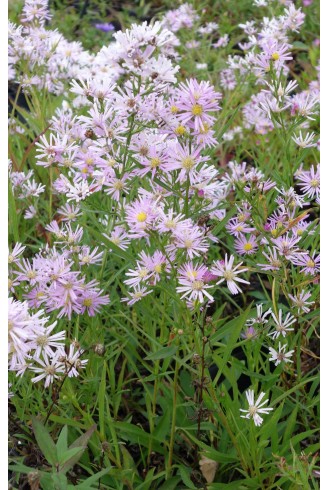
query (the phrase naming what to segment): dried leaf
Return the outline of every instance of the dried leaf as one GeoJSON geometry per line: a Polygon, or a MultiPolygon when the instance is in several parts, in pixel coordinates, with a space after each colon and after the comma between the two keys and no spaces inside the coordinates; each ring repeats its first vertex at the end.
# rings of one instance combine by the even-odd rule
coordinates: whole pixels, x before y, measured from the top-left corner
{"type": "Polygon", "coordinates": [[[202,456],[199,462],[200,469],[202,474],[206,480],[207,483],[212,483],[215,477],[216,472],[218,467],[218,463],[217,462],[210,459],[203,455],[202,456]]]}

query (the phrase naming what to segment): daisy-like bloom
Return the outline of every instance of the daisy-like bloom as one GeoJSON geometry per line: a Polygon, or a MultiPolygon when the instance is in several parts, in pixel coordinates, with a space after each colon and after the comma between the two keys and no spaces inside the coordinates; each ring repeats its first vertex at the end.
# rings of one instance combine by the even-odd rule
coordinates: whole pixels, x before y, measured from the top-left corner
{"type": "Polygon", "coordinates": [[[124,283],[130,286],[134,287],[138,285],[142,282],[147,282],[150,277],[152,273],[148,268],[137,263],[137,270],[131,269],[130,268],[126,274],[126,276],[131,277],[131,279],[128,279],[124,281],[124,283]]]}
{"type": "Polygon", "coordinates": [[[177,142],[173,147],[168,150],[168,161],[164,166],[165,170],[170,172],[173,170],[180,170],[178,178],[178,182],[184,182],[189,177],[190,181],[192,184],[196,181],[197,175],[197,168],[199,164],[204,162],[208,160],[208,157],[201,156],[201,148],[199,147],[196,148],[192,146],[189,149],[189,145],[184,145],[184,146],[177,142]]]}
{"type": "Polygon", "coordinates": [[[152,201],[146,198],[139,198],[140,199],[134,201],[130,204],[126,206],[125,210],[126,214],[126,219],[127,223],[130,228],[131,236],[136,237],[147,236],[147,231],[152,225],[156,217],[157,212],[152,201]]]}
{"type": "Polygon", "coordinates": [[[307,313],[311,310],[307,306],[315,303],[313,302],[315,301],[306,301],[311,297],[311,293],[304,290],[301,291],[301,292],[294,296],[290,294],[288,295],[292,302],[294,307],[297,307],[298,314],[300,314],[302,310],[306,313],[307,313]]]}
{"type": "Polygon", "coordinates": [[[295,322],[296,322],[296,318],[292,315],[288,313],[284,321],[282,318],[282,311],[280,308],[278,315],[278,319],[277,317],[272,311],[271,313],[272,317],[275,323],[275,330],[267,335],[271,337],[274,339],[278,338],[281,334],[284,337],[286,337],[288,331],[293,331],[294,328],[290,326],[295,322]]]}
{"type": "Polygon", "coordinates": [[[16,263],[16,265],[19,261],[19,256],[22,254],[26,247],[19,243],[16,243],[12,251],[13,252],[9,252],[8,257],[8,262],[9,264],[16,263]]]}
{"type": "Polygon", "coordinates": [[[263,423],[263,418],[258,414],[267,414],[274,409],[269,407],[263,408],[264,405],[268,403],[269,400],[265,400],[262,404],[261,402],[266,393],[261,392],[255,403],[254,398],[254,390],[250,389],[246,391],[246,396],[249,407],[247,410],[243,409],[240,409],[241,412],[245,412],[247,415],[241,415],[242,418],[246,418],[248,419],[253,418],[255,426],[259,426],[263,423]]]}
{"type": "Polygon", "coordinates": [[[260,304],[256,306],[257,310],[257,317],[248,319],[246,322],[247,327],[248,326],[256,324],[261,324],[263,325],[267,323],[268,321],[266,318],[268,315],[272,313],[272,311],[270,307],[266,312],[263,313],[263,304],[260,304]]]}
{"type": "Polygon", "coordinates": [[[236,252],[241,255],[247,254],[248,255],[254,254],[258,248],[258,246],[256,242],[256,238],[254,235],[250,235],[249,238],[242,236],[236,240],[234,244],[236,252]]]}
{"type": "Polygon", "coordinates": [[[67,203],[66,204],[57,210],[58,214],[62,216],[62,221],[75,221],[77,217],[82,215],[82,211],[81,213],[79,205],[71,205],[67,203]]]}
{"type": "Polygon", "coordinates": [[[144,297],[152,292],[152,290],[147,290],[147,288],[145,287],[141,287],[139,283],[137,286],[135,286],[133,291],[126,293],[129,295],[126,297],[121,299],[122,302],[126,302],[130,306],[141,300],[144,297]]]}
{"type": "Polygon", "coordinates": [[[278,252],[279,255],[289,260],[293,260],[302,254],[296,244],[300,241],[301,237],[288,237],[286,234],[275,239],[271,239],[274,244],[274,247],[278,252]]]}
{"type": "Polygon", "coordinates": [[[197,226],[193,226],[185,229],[180,233],[175,235],[175,240],[172,244],[167,247],[167,251],[170,252],[174,251],[177,248],[184,249],[189,258],[198,257],[202,254],[207,252],[209,246],[206,238],[203,231],[197,226]]]}
{"type": "Polygon", "coordinates": [[[293,356],[294,350],[292,350],[288,352],[286,352],[287,344],[282,345],[279,341],[278,347],[278,351],[277,351],[271,347],[269,347],[270,354],[271,356],[269,359],[270,361],[274,361],[275,365],[276,366],[280,364],[282,362],[288,362],[292,363],[293,362],[289,357],[293,356]]]}
{"type": "Polygon", "coordinates": [[[178,293],[183,293],[181,299],[186,297],[190,301],[198,301],[203,304],[205,297],[206,296],[210,301],[214,301],[213,297],[205,290],[213,286],[206,285],[204,280],[204,276],[207,271],[207,267],[203,265],[193,265],[192,262],[188,262],[178,269],[179,277],[178,275],[178,280],[181,285],[176,288],[178,293]]]}
{"type": "Polygon", "coordinates": [[[170,209],[165,213],[162,211],[159,212],[159,217],[158,221],[156,225],[157,230],[161,233],[169,232],[179,234],[186,228],[188,227],[188,221],[184,219],[184,215],[180,213],[176,215],[173,210],[174,209],[170,209]]]}
{"type": "Polygon", "coordinates": [[[314,132],[310,133],[306,133],[305,138],[300,130],[299,136],[298,137],[295,133],[292,138],[292,139],[296,144],[302,148],[316,147],[317,143],[317,141],[314,142],[314,137],[315,139],[316,135],[314,132]]]}
{"type": "Polygon", "coordinates": [[[22,22],[31,22],[36,21],[43,25],[46,20],[51,20],[51,16],[48,9],[48,0],[25,0],[25,5],[24,3],[22,22]]]}
{"type": "Polygon", "coordinates": [[[109,304],[110,300],[108,295],[100,296],[103,291],[93,287],[95,285],[95,281],[91,281],[90,283],[86,285],[81,295],[78,299],[80,306],[82,315],[86,310],[89,316],[95,316],[99,312],[101,307],[105,305],[109,304]]]}
{"type": "Polygon", "coordinates": [[[76,377],[79,375],[79,371],[85,367],[89,360],[82,360],[80,359],[85,350],[79,348],[77,342],[73,341],[70,346],[68,355],[63,348],[59,351],[59,357],[60,362],[64,365],[65,373],[67,373],[68,377],[76,377]]]}
{"type": "Polygon", "coordinates": [[[226,228],[230,234],[237,237],[244,233],[249,233],[256,230],[255,229],[255,228],[247,224],[244,220],[245,219],[235,218],[231,218],[228,223],[226,227],[226,228]]]}
{"type": "Polygon", "coordinates": [[[37,359],[44,352],[50,357],[54,356],[54,352],[53,347],[55,350],[62,347],[67,332],[63,331],[50,335],[53,330],[56,326],[58,322],[54,322],[53,324],[45,328],[43,333],[39,333],[35,334],[35,332],[31,337],[31,341],[36,344],[36,348],[33,357],[37,359]]]}
{"type": "Polygon", "coordinates": [[[78,256],[79,258],[79,264],[82,265],[98,264],[101,262],[104,252],[99,252],[97,255],[98,247],[97,247],[92,251],[90,251],[90,247],[86,246],[83,246],[78,256]]]}
{"type": "Polygon", "coordinates": [[[239,269],[242,264],[242,262],[238,264],[233,268],[234,257],[232,254],[229,259],[227,253],[225,256],[225,261],[215,261],[210,271],[215,275],[222,277],[216,284],[218,285],[225,281],[227,282],[227,286],[230,291],[233,295],[238,294],[238,292],[242,292],[241,288],[235,283],[237,282],[247,284],[251,284],[247,281],[238,277],[238,274],[249,271],[247,268],[239,269]]]}
{"type": "Polygon", "coordinates": [[[32,378],[31,382],[35,383],[45,378],[45,387],[47,387],[53,383],[54,379],[58,379],[64,372],[64,367],[59,359],[59,355],[60,357],[62,351],[58,350],[50,357],[44,351],[42,355],[44,359],[38,358],[34,359],[34,362],[39,364],[40,367],[32,365],[28,368],[36,373],[40,373],[36,377],[32,378]]]}
{"type": "Polygon", "coordinates": [[[297,185],[299,185],[304,195],[312,199],[320,195],[320,166],[318,163],[316,171],[312,165],[309,171],[304,171],[299,175],[297,176],[297,180],[301,182],[297,185]]]}
{"type": "Polygon", "coordinates": [[[198,82],[194,79],[186,80],[186,83],[180,83],[177,92],[177,96],[178,100],[177,105],[179,112],[177,116],[183,125],[187,125],[192,128],[198,131],[204,128],[204,124],[205,122],[212,126],[215,119],[207,113],[220,110],[220,108],[217,101],[221,99],[221,94],[214,91],[214,87],[207,81],[198,82]]]}
{"type": "Polygon", "coordinates": [[[106,238],[120,248],[124,250],[126,250],[130,244],[130,240],[126,231],[123,227],[119,226],[115,226],[110,236],[103,234],[106,238]]]}
{"type": "Polygon", "coordinates": [[[304,274],[309,275],[316,275],[320,270],[320,255],[319,253],[316,257],[315,254],[317,252],[313,251],[312,256],[311,255],[307,253],[304,254],[300,254],[292,260],[292,263],[297,266],[303,267],[301,270],[304,274]]]}

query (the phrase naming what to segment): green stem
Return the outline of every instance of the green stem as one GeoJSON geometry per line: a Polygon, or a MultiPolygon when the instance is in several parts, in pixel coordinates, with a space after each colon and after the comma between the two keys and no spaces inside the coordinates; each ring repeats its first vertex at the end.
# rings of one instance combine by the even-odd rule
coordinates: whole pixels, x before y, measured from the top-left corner
{"type": "Polygon", "coordinates": [[[166,480],[170,477],[172,469],[173,452],[174,446],[175,435],[176,421],[176,412],[177,400],[178,380],[179,364],[176,358],[175,365],[174,377],[173,386],[173,396],[172,419],[171,432],[170,436],[169,451],[168,462],[166,474],[166,480]]]}

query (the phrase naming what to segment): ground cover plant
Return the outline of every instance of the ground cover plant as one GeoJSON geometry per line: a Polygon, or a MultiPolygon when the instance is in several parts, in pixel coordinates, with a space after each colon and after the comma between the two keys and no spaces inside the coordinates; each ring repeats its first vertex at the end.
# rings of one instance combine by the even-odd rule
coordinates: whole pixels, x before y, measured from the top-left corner
{"type": "Polygon", "coordinates": [[[320,191],[319,146],[319,9],[317,1],[261,0],[220,0],[209,2],[130,2],[25,0],[11,3],[9,13],[9,286],[8,313],[9,369],[9,488],[18,489],[233,489],[319,489],[319,213],[320,191]]]}

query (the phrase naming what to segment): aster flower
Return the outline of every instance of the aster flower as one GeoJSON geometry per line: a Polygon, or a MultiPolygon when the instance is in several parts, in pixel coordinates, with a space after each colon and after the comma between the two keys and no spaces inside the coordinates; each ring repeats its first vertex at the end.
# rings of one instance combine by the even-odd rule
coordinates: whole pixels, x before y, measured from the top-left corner
{"type": "Polygon", "coordinates": [[[299,185],[304,195],[312,199],[320,195],[320,166],[318,163],[316,171],[312,165],[309,171],[304,171],[299,175],[298,175],[296,179],[300,181],[299,185]]]}
{"type": "Polygon", "coordinates": [[[138,285],[134,287],[133,291],[129,291],[127,297],[121,299],[122,302],[126,302],[130,306],[141,300],[144,297],[152,292],[152,290],[147,290],[147,288],[145,287],[141,287],[138,283],[138,285]]]}
{"type": "Polygon", "coordinates": [[[315,250],[312,254],[312,256],[308,253],[301,254],[296,257],[293,258],[292,263],[297,266],[302,267],[301,272],[302,272],[306,275],[316,275],[320,270],[320,255],[319,253],[316,257],[315,254],[315,250]]]}
{"type": "Polygon", "coordinates": [[[266,318],[268,315],[272,313],[272,311],[270,307],[266,312],[263,313],[263,304],[260,304],[256,306],[257,310],[257,317],[248,319],[246,322],[247,327],[248,326],[256,324],[260,324],[263,325],[269,322],[268,321],[266,318]]]}
{"type": "Polygon", "coordinates": [[[204,280],[204,276],[208,270],[206,266],[202,265],[193,265],[192,262],[188,262],[178,269],[179,276],[178,277],[179,286],[176,289],[178,293],[183,293],[181,299],[186,297],[190,301],[198,301],[203,304],[205,298],[203,297],[207,297],[210,301],[214,301],[214,298],[205,290],[213,286],[206,285],[204,280]]]}
{"type": "Polygon", "coordinates": [[[81,361],[81,357],[85,350],[79,348],[78,344],[75,340],[70,344],[69,351],[67,354],[63,348],[59,351],[59,359],[63,366],[68,377],[75,377],[79,376],[79,370],[84,369],[89,360],[86,359],[81,361]]]}
{"type": "Polygon", "coordinates": [[[225,261],[215,261],[210,271],[215,275],[222,277],[216,284],[218,285],[225,281],[227,282],[227,286],[231,293],[235,295],[242,291],[240,287],[235,283],[237,282],[247,284],[251,284],[247,281],[238,277],[238,274],[249,271],[247,268],[239,269],[242,264],[242,262],[238,264],[233,268],[234,257],[232,254],[229,259],[227,253],[225,256],[225,261]]]}
{"type": "Polygon", "coordinates": [[[174,235],[175,237],[174,243],[173,243],[166,248],[170,252],[174,250],[175,248],[184,249],[189,258],[198,257],[202,254],[207,252],[209,246],[206,238],[203,231],[197,226],[187,228],[183,229],[178,235],[177,231],[174,235]]]}
{"type": "Polygon", "coordinates": [[[249,255],[253,254],[257,251],[258,247],[258,245],[256,242],[256,238],[254,235],[250,235],[248,239],[244,236],[240,236],[240,237],[236,239],[234,244],[236,252],[241,255],[245,255],[243,254],[249,255]]]}
{"type": "Polygon", "coordinates": [[[213,124],[214,118],[208,114],[209,112],[218,111],[220,108],[217,102],[221,97],[221,94],[215,92],[213,87],[208,82],[202,81],[199,83],[194,79],[186,80],[186,83],[180,83],[177,93],[178,101],[177,105],[179,110],[178,117],[184,125],[185,124],[197,130],[203,129],[205,121],[211,126],[213,124]]]}
{"type": "Polygon", "coordinates": [[[249,407],[247,410],[243,409],[240,409],[241,412],[245,412],[247,415],[241,415],[242,418],[246,418],[248,419],[252,418],[256,426],[260,426],[263,422],[263,418],[258,414],[268,414],[274,408],[263,408],[264,405],[268,403],[269,400],[265,400],[262,404],[261,402],[266,393],[261,392],[255,403],[254,398],[254,390],[250,389],[246,391],[246,397],[249,407]]]}
{"type": "Polygon", "coordinates": [[[297,307],[297,311],[299,315],[302,311],[306,313],[307,313],[311,310],[308,307],[308,305],[314,304],[314,301],[306,301],[311,297],[311,293],[304,290],[301,291],[301,292],[294,296],[290,294],[288,294],[288,296],[291,300],[293,304],[294,307],[297,307]]]}
{"type": "Polygon", "coordinates": [[[94,250],[90,251],[90,247],[86,246],[83,246],[78,256],[79,258],[79,264],[82,265],[98,264],[101,263],[104,252],[103,251],[98,253],[98,248],[97,246],[94,250]]]}
{"type": "Polygon", "coordinates": [[[284,338],[287,335],[288,331],[293,331],[293,327],[290,326],[295,322],[296,322],[296,318],[292,315],[289,312],[284,320],[283,321],[282,314],[282,310],[280,309],[278,314],[278,318],[272,311],[271,314],[273,319],[275,323],[275,330],[267,335],[270,336],[274,339],[278,338],[281,334],[284,338]]]}
{"type": "Polygon", "coordinates": [[[30,366],[29,365],[29,369],[38,374],[31,381],[35,383],[45,378],[45,385],[46,389],[56,379],[60,378],[63,373],[64,375],[64,367],[59,359],[62,351],[58,350],[51,356],[48,356],[45,351],[42,354],[43,360],[41,357],[33,359],[35,364],[30,366]],[[39,364],[39,367],[36,365],[39,364]]]}
{"type": "Polygon", "coordinates": [[[307,135],[303,136],[301,130],[298,137],[295,133],[292,138],[292,139],[296,144],[302,148],[316,147],[317,143],[318,142],[314,142],[314,137],[315,139],[316,135],[314,132],[305,134],[307,135]]]}
{"type": "Polygon", "coordinates": [[[9,252],[8,257],[8,263],[10,264],[15,263],[17,264],[19,260],[19,256],[22,254],[26,247],[26,246],[23,245],[19,243],[16,243],[12,251],[13,252],[9,252]]]}
{"type": "Polygon", "coordinates": [[[269,347],[269,351],[271,356],[269,359],[270,361],[274,361],[275,366],[279,365],[282,362],[288,362],[292,363],[293,362],[289,357],[293,356],[294,350],[292,350],[288,352],[286,352],[287,346],[287,344],[282,345],[279,341],[278,347],[278,351],[277,351],[271,347],[269,347]]]}
{"type": "Polygon", "coordinates": [[[35,333],[31,336],[31,340],[35,345],[35,350],[33,356],[36,360],[40,357],[41,353],[45,352],[49,357],[52,357],[57,349],[63,346],[63,342],[65,341],[66,333],[67,332],[63,331],[50,335],[56,326],[58,322],[54,322],[53,324],[46,327],[42,333],[35,333]]]}

